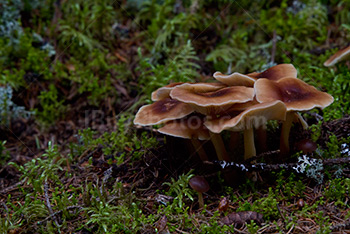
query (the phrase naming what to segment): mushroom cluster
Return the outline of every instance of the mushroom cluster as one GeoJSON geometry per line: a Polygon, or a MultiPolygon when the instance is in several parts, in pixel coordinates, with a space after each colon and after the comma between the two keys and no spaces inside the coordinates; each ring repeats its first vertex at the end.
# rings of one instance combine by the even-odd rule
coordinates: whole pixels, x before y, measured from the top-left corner
{"type": "MultiPolygon", "coordinates": [[[[215,82],[211,83],[172,83],[158,89],[152,93],[153,104],[143,106],[138,110],[133,124],[145,126],[163,124],[158,130],[161,133],[177,137],[191,139],[196,148],[200,148],[199,140],[211,140],[215,148],[219,160],[231,161],[220,134],[226,130],[231,131],[233,139],[237,132],[243,132],[244,138],[244,160],[248,159],[256,155],[254,136],[254,130],[263,137],[267,121],[272,120],[283,121],[280,141],[281,153],[287,154],[289,150],[289,132],[294,120],[306,124],[298,112],[307,111],[316,107],[325,108],[333,102],[333,96],[321,91],[297,78],[297,71],[292,64],[279,64],[261,72],[255,72],[247,74],[243,74],[236,72],[230,75],[225,75],[219,72],[214,73],[215,82]]],[[[208,160],[207,156],[203,150],[198,150],[201,160],[208,160]]]]}

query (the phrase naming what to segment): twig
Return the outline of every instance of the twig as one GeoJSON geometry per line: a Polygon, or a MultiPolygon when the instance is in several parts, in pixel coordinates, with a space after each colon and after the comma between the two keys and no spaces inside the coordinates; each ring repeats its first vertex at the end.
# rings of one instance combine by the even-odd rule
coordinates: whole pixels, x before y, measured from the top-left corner
{"type": "Polygon", "coordinates": [[[345,221],[345,222],[334,225],[331,226],[330,229],[331,230],[333,231],[343,229],[350,228],[350,221],[345,221]]]}
{"type": "Polygon", "coordinates": [[[311,112],[307,112],[308,115],[312,116],[318,121],[323,121],[323,118],[320,114],[311,112]]]}
{"type": "MultiPolygon", "coordinates": [[[[60,210],[50,215],[41,221],[38,222],[38,225],[40,225],[48,220],[53,217],[54,217],[59,214],[63,212],[64,211],[60,210]]],[[[79,206],[70,206],[66,208],[66,210],[77,209],[83,209],[83,207],[79,206]]]]}
{"type": "Polygon", "coordinates": [[[54,221],[57,227],[59,227],[59,225],[56,217],[53,211],[51,206],[49,197],[48,192],[48,185],[47,181],[45,181],[44,186],[44,192],[47,205],[50,215],[54,221]]]}
{"type": "Polygon", "coordinates": [[[285,223],[285,218],[280,209],[278,204],[276,204],[276,206],[281,217],[282,217],[283,223],[285,223]]]}
{"type": "Polygon", "coordinates": [[[0,194],[7,193],[13,190],[19,189],[17,188],[24,183],[26,179],[24,179],[20,181],[15,184],[8,187],[0,191],[0,194]]]}
{"type": "Polygon", "coordinates": [[[294,228],[295,224],[293,224],[289,231],[285,234],[287,234],[291,233],[291,232],[294,228]]]}
{"type": "Polygon", "coordinates": [[[327,48],[331,47],[330,46],[330,41],[329,43],[331,34],[331,28],[328,28],[327,33],[326,43],[325,43],[327,48]]]}
{"type": "MultiPolygon", "coordinates": [[[[8,214],[9,212],[8,208],[4,202],[1,202],[1,203],[5,209],[8,214]]],[[[6,215],[7,217],[7,214],[6,215]]]]}
{"type": "MultiPolygon", "coordinates": [[[[253,164],[245,162],[241,163],[229,162],[223,161],[219,161],[215,160],[217,161],[206,161],[202,163],[207,164],[208,164],[220,166],[222,169],[230,171],[233,168],[241,169],[243,171],[273,171],[281,169],[293,169],[296,165],[297,167],[298,163],[289,163],[273,164],[259,163],[253,164]]],[[[322,160],[322,165],[337,165],[341,164],[341,165],[350,163],[350,156],[345,158],[326,159],[322,160]]]]}
{"type": "Polygon", "coordinates": [[[271,59],[271,63],[274,63],[276,51],[277,37],[276,30],[273,31],[273,36],[272,40],[273,44],[272,44],[271,59]]]}
{"type": "Polygon", "coordinates": [[[230,62],[227,70],[227,74],[231,74],[232,72],[232,62],[230,62]]]}

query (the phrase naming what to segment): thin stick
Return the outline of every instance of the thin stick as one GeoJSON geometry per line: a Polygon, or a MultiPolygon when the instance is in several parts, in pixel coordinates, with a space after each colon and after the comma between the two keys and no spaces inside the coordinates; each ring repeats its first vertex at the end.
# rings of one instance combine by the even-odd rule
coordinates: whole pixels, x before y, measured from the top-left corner
{"type": "Polygon", "coordinates": [[[58,228],[59,226],[59,225],[57,221],[56,216],[55,216],[51,206],[49,197],[48,192],[48,185],[47,181],[45,181],[44,188],[44,192],[47,205],[50,215],[58,228]]]}
{"type": "Polygon", "coordinates": [[[5,193],[5,194],[13,190],[15,190],[19,188],[21,184],[22,186],[26,180],[27,179],[24,179],[20,181],[15,184],[3,189],[4,190],[0,190],[0,194],[5,193]]]}
{"type": "Polygon", "coordinates": [[[271,63],[274,63],[276,51],[277,37],[276,30],[274,30],[273,33],[273,37],[272,42],[273,42],[272,46],[271,59],[271,63]]]}

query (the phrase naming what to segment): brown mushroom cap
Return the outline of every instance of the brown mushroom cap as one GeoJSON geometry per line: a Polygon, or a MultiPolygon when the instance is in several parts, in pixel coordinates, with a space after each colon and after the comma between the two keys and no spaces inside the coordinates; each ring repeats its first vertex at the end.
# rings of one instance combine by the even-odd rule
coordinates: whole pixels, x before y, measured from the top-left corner
{"type": "Polygon", "coordinates": [[[215,72],[213,75],[214,78],[220,82],[229,86],[241,86],[252,87],[254,84],[256,80],[256,79],[246,75],[236,72],[229,75],[225,75],[220,72],[215,72]]]}
{"type": "Polygon", "coordinates": [[[151,100],[153,101],[157,101],[163,99],[171,97],[169,95],[172,89],[177,86],[180,85],[185,84],[182,82],[174,82],[176,83],[171,83],[165,86],[158,88],[156,91],[152,92],[151,96],[151,100]]]}
{"type": "Polygon", "coordinates": [[[333,66],[340,61],[345,60],[345,59],[350,57],[350,46],[343,48],[338,51],[333,55],[325,62],[324,61],[324,66],[328,67],[333,66]]]}
{"type": "Polygon", "coordinates": [[[252,106],[257,105],[255,104],[259,104],[259,103],[255,98],[251,101],[250,101],[243,103],[239,103],[233,104],[227,111],[226,109],[226,113],[241,112],[247,109],[252,106]]]}
{"type": "Polygon", "coordinates": [[[291,78],[283,78],[277,81],[271,81],[267,79],[262,78],[257,81],[254,86],[257,101],[262,103],[271,101],[280,100],[284,102],[287,107],[287,110],[304,111],[310,110],[316,107],[324,108],[331,104],[334,100],[332,96],[325,92],[318,91],[316,88],[296,78],[291,78]]]}
{"type": "Polygon", "coordinates": [[[200,176],[194,176],[189,180],[189,184],[191,187],[191,188],[200,193],[203,193],[208,191],[209,189],[210,188],[208,183],[204,177],[200,176]]]}
{"type": "Polygon", "coordinates": [[[295,67],[291,64],[280,64],[275,66],[274,66],[264,71],[259,73],[255,72],[253,73],[247,74],[247,76],[258,79],[263,78],[264,78],[275,81],[285,77],[292,77],[296,78],[297,76],[297,71],[295,67]]]}
{"type": "Polygon", "coordinates": [[[305,154],[314,152],[317,148],[317,144],[311,140],[309,139],[304,139],[296,143],[296,146],[297,150],[301,151],[305,154]]]}
{"type": "Polygon", "coordinates": [[[203,117],[196,115],[192,115],[181,119],[175,120],[167,122],[164,126],[159,129],[158,128],[158,132],[168,135],[176,137],[179,137],[189,139],[193,139],[206,140],[210,139],[210,137],[209,130],[203,125],[204,119],[203,121],[203,117]]]}
{"type": "Polygon", "coordinates": [[[215,133],[219,133],[223,131],[223,130],[240,131],[251,128],[257,128],[264,125],[269,120],[285,120],[286,112],[286,107],[284,103],[278,100],[270,102],[257,104],[252,106],[248,108],[244,111],[237,115],[230,116],[230,115],[225,116],[215,119],[208,119],[203,123],[209,130],[215,133]]]}
{"type": "Polygon", "coordinates": [[[271,80],[278,80],[285,77],[297,77],[297,71],[295,67],[291,64],[279,64],[259,73],[255,72],[247,74],[243,74],[236,72],[230,75],[225,75],[219,72],[215,72],[213,76],[217,80],[229,86],[243,86],[252,87],[257,79],[264,78],[271,80]]]}
{"type": "Polygon", "coordinates": [[[190,114],[194,111],[190,105],[168,98],[161,100],[149,105],[146,105],[140,108],[136,115],[134,120],[134,124],[145,126],[150,125],[160,124],[172,120],[182,118],[190,114]]]}
{"type": "Polygon", "coordinates": [[[225,87],[217,85],[213,86],[206,84],[185,84],[176,87],[171,91],[170,96],[174,99],[178,100],[185,103],[191,104],[195,110],[203,114],[208,114],[210,115],[219,113],[224,111],[228,108],[233,104],[238,103],[242,103],[247,102],[253,100],[254,96],[254,89],[249,87],[239,86],[225,87]]]}

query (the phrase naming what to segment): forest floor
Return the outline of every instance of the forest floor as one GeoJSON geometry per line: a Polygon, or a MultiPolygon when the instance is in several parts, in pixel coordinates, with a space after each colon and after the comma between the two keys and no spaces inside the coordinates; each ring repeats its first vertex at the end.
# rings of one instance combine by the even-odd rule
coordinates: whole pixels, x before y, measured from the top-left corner
{"type": "MultiPolygon", "coordinates": [[[[342,62],[334,68],[326,68],[321,63],[349,41],[350,5],[344,1],[329,2],[268,1],[264,4],[252,1],[251,5],[242,3],[186,1],[119,1],[112,3],[104,0],[94,1],[73,0],[75,2],[37,0],[27,4],[22,1],[5,1],[0,20],[13,26],[0,28],[0,75],[0,233],[333,233],[350,233],[350,81],[349,62],[342,62]],[[203,148],[209,157],[208,161],[201,161],[188,140],[162,135],[155,128],[135,126],[133,120],[139,107],[150,102],[150,95],[154,90],[171,82],[208,82],[216,70],[246,73],[263,70],[278,63],[293,63],[297,69],[299,78],[334,97],[334,103],[323,110],[313,110],[302,114],[310,126],[306,130],[294,123],[290,137],[291,150],[290,157],[281,159],[278,151],[281,125],[278,121],[269,123],[267,130],[267,148],[251,159],[242,161],[243,139],[238,140],[237,147],[230,153],[239,159],[224,166],[216,158],[215,150],[210,141],[203,141],[203,148]],[[202,175],[210,185],[209,191],[203,194],[205,206],[200,208],[196,192],[189,187],[189,180],[196,175],[202,175]],[[305,139],[312,139],[317,145],[316,151],[306,154],[299,152],[298,143],[305,139]]],[[[224,133],[223,138],[229,149],[229,133],[224,133]]]]}

